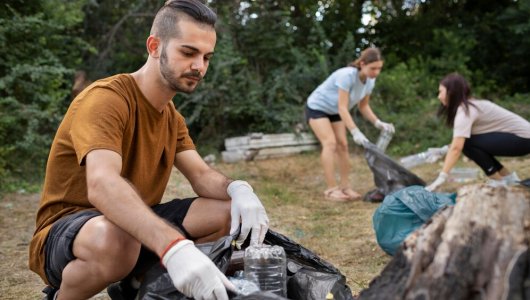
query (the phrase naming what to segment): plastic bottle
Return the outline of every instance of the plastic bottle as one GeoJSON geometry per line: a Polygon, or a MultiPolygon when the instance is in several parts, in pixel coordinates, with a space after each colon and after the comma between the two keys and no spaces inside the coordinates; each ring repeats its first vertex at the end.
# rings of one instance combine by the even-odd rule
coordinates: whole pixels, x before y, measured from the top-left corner
{"type": "Polygon", "coordinates": [[[269,291],[275,294],[283,297],[287,297],[287,291],[286,284],[287,280],[286,263],[286,257],[284,249],[280,246],[261,245],[263,246],[250,246],[246,248],[244,260],[244,273],[247,280],[255,282],[259,286],[262,291],[269,291]]]}
{"type": "Polygon", "coordinates": [[[455,167],[450,171],[448,181],[451,182],[455,182],[462,183],[471,182],[477,179],[478,179],[479,173],[480,173],[478,168],[463,168],[455,167]]]}
{"type": "Polygon", "coordinates": [[[427,153],[428,152],[421,152],[416,154],[407,156],[400,159],[400,163],[406,168],[410,168],[426,163],[427,153]]]}
{"type": "Polygon", "coordinates": [[[433,163],[435,162],[446,154],[448,150],[448,146],[447,145],[440,148],[430,148],[426,151],[404,157],[400,159],[400,163],[406,168],[411,168],[422,164],[429,163],[433,163]]]}
{"type": "Polygon", "coordinates": [[[245,296],[253,293],[254,292],[261,291],[259,287],[255,282],[247,280],[244,276],[244,273],[241,269],[240,271],[236,271],[232,276],[227,277],[231,283],[235,286],[238,294],[245,296]]]}
{"type": "Polygon", "coordinates": [[[382,130],[378,138],[376,145],[382,152],[385,152],[387,147],[389,144],[393,136],[393,133],[389,131],[385,130],[382,130]]]}

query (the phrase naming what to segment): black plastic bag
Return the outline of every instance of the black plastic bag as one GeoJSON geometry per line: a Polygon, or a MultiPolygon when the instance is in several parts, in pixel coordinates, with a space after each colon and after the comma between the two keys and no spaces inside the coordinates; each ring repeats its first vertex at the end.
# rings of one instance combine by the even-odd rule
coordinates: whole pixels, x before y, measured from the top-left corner
{"type": "MultiPolygon", "coordinates": [[[[311,251],[279,233],[269,230],[265,238],[265,244],[282,246],[286,251],[288,277],[287,282],[288,299],[298,300],[325,299],[328,293],[332,293],[335,300],[348,299],[353,299],[350,288],[346,284],[345,276],[331,264],[323,260],[311,251]]],[[[156,300],[162,300],[189,299],[175,289],[167,272],[161,265],[157,264],[150,269],[146,274],[139,291],[139,299],[156,300]]],[[[196,245],[200,250],[207,254],[223,273],[227,272],[234,249],[232,242],[234,237],[226,236],[213,243],[201,244],[196,245]]],[[[246,296],[239,295],[230,297],[235,300],[251,300],[256,299],[269,300],[280,300],[287,299],[268,292],[256,292],[246,296]]]]}
{"type": "Polygon", "coordinates": [[[368,192],[364,197],[364,200],[370,202],[382,202],[385,196],[405,187],[416,185],[425,186],[425,182],[420,178],[393,160],[373,144],[369,143],[365,145],[365,159],[373,174],[376,187],[376,189],[368,192]]]}
{"type": "Polygon", "coordinates": [[[317,256],[315,253],[279,233],[269,230],[265,238],[265,244],[282,246],[286,252],[288,277],[287,286],[288,298],[295,300],[318,300],[325,299],[329,292],[332,294],[334,300],[342,300],[353,299],[350,288],[346,284],[346,278],[340,271],[331,264],[317,256]]]}

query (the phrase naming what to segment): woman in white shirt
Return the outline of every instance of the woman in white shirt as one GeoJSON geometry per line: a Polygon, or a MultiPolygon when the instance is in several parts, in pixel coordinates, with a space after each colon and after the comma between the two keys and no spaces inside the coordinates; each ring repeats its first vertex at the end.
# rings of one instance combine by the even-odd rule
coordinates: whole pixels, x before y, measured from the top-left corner
{"type": "Polygon", "coordinates": [[[394,132],[393,124],[381,122],[373,112],[369,104],[370,96],[375,84],[375,80],[381,71],[383,63],[380,51],[376,48],[366,48],[361,54],[359,58],[346,67],[336,70],[321,84],[312,92],[308,99],[305,109],[306,119],[322,146],[321,157],[327,188],[324,192],[326,199],[334,201],[347,201],[360,198],[360,194],[352,189],[348,177],[350,170],[348,147],[346,135],[347,130],[351,133],[355,143],[363,145],[369,141],[354,123],[350,110],[357,104],[361,114],[377,128],[394,132]],[[335,178],[335,157],[337,157],[340,176],[340,183],[335,178]]]}
{"type": "Polygon", "coordinates": [[[456,73],[448,74],[440,83],[438,97],[441,103],[439,115],[445,117],[446,125],[453,128],[453,139],[445,160],[443,168],[438,177],[432,184],[426,187],[427,190],[433,191],[443,184],[446,180],[450,171],[458,160],[462,152],[479,166],[490,179],[496,180],[503,184],[512,184],[519,181],[516,174],[512,173],[497,160],[494,156],[523,156],[530,153],[530,123],[522,117],[487,100],[474,99],[471,95],[471,90],[465,78],[456,73]]]}

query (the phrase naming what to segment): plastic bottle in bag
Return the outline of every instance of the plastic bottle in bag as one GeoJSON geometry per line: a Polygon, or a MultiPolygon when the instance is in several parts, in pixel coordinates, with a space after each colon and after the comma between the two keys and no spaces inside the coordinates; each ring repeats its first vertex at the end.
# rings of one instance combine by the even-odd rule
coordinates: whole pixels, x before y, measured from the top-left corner
{"type": "Polygon", "coordinates": [[[440,148],[430,148],[426,151],[404,157],[400,159],[400,163],[406,168],[411,168],[422,164],[429,163],[433,163],[435,162],[446,154],[448,150],[448,146],[446,145],[440,148]]]}
{"type": "Polygon", "coordinates": [[[234,286],[236,287],[237,293],[244,296],[260,291],[259,287],[255,282],[247,280],[244,276],[244,272],[241,270],[235,272],[232,276],[227,277],[234,286]]]}
{"type": "Polygon", "coordinates": [[[286,257],[284,248],[280,246],[261,245],[263,246],[250,246],[246,248],[244,260],[244,275],[247,280],[255,282],[259,286],[262,291],[269,291],[275,294],[283,297],[287,297],[287,291],[286,284],[287,280],[286,265],[286,257]]]}
{"type": "Polygon", "coordinates": [[[448,181],[451,182],[457,182],[462,183],[471,182],[477,179],[478,179],[479,175],[480,172],[478,168],[463,168],[455,167],[450,171],[448,181]]]}
{"type": "Polygon", "coordinates": [[[385,152],[393,136],[393,133],[389,131],[385,130],[382,130],[378,138],[376,145],[382,152],[385,152]]]}

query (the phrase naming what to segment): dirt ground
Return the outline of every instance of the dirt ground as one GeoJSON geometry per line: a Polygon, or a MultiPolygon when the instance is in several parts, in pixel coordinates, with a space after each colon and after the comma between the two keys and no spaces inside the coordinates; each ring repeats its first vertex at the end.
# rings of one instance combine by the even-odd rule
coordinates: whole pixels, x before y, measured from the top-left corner
{"type": "MultiPolygon", "coordinates": [[[[347,278],[347,282],[354,294],[359,294],[382,269],[390,259],[377,245],[372,228],[371,217],[378,204],[359,201],[347,203],[335,203],[324,200],[322,193],[324,185],[317,153],[309,153],[290,157],[232,164],[217,163],[213,166],[231,177],[245,179],[251,183],[265,205],[269,215],[271,228],[288,236],[313,251],[339,268],[347,278]]],[[[0,281],[1,299],[42,299],[41,290],[44,286],[39,277],[27,268],[28,247],[34,228],[35,215],[39,199],[39,194],[10,194],[0,200],[0,264],[1,274],[0,281]]],[[[353,154],[351,161],[354,168],[350,178],[354,188],[363,194],[374,188],[372,174],[361,155],[353,154]]],[[[180,174],[174,171],[163,200],[178,197],[185,197],[193,194],[191,188],[180,174]]],[[[517,171],[521,178],[530,178],[530,156],[522,159],[508,159],[502,160],[506,166],[517,171]]],[[[424,166],[412,170],[429,183],[435,178],[442,165],[438,163],[424,166]]],[[[454,192],[461,183],[448,183],[442,191],[454,192]]],[[[458,166],[476,168],[474,164],[464,161],[458,166]]],[[[92,299],[109,299],[104,292],[92,299]]],[[[485,179],[479,178],[479,182],[485,179]]]]}

